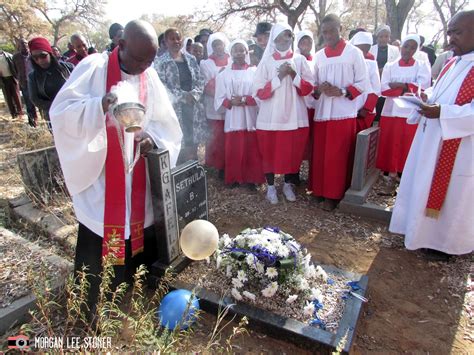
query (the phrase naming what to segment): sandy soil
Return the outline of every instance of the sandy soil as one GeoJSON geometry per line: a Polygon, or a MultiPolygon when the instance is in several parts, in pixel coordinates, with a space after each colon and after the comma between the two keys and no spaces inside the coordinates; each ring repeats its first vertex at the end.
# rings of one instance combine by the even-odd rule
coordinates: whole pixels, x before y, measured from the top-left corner
{"type": "MultiPolygon", "coordinates": [[[[255,191],[243,187],[233,188],[226,187],[211,170],[208,175],[210,221],[216,224],[219,232],[234,235],[246,227],[256,227],[268,225],[277,226],[291,234],[307,247],[317,261],[355,272],[369,274],[368,302],[359,321],[353,348],[354,354],[371,352],[384,353],[418,352],[440,354],[474,352],[474,285],[469,277],[474,270],[471,256],[456,257],[449,262],[430,262],[421,253],[404,250],[402,237],[388,233],[386,225],[380,222],[367,220],[338,212],[325,212],[305,191],[304,186],[298,187],[298,202],[287,203],[279,192],[280,203],[273,207],[264,200],[265,193],[262,186],[255,191]]],[[[249,335],[235,339],[234,348],[237,352],[266,353],[278,352],[299,354],[305,351],[283,341],[270,338],[260,333],[250,331],[249,335]]],[[[4,209],[6,200],[23,191],[15,169],[14,156],[19,147],[1,144],[1,157],[0,198],[4,209]]],[[[198,327],[194,341],[199,342],[200,336],[208,333],[214,317],[207,314],[198,327]]],[[[1,125],[8,124],[5,117],[1,125]]]]}

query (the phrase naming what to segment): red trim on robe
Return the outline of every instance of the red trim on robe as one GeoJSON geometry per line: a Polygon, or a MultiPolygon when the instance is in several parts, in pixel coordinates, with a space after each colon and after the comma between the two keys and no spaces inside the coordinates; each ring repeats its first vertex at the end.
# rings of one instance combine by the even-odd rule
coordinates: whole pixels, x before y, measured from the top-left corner
{"type": "Polygon", "coordinates": [[[306,96],[310,94],[313,90],[313,85],[303,79],[301,79],[300,88],[296,87],[297,92],[299,96],[306,96]]]}
{"type": "Polygon", "coordinates": [[[253,96],[248,95],[243,96],[245,97],[245,102],[247,106],[256,106],[257,104],[256,100],[252,97],[253,96]]]}
{"type": "Polygon", "coordinates": [[[284,56],[280,56],[282,55],[278,52],[274,52],[273,54],[273,58],[276,60],[278,60],[291,59],[293,57],[293,53],[290,49],[284,56]]]}
{"type": "Polygon", "coordinates": [[[375,60],[375,58],[373,54],[369,52],[367,52],[364,56],[365,59],[371,60],[375,60]]]}
{"type": "Polygon", "coordinates": [[[232,107],[231,100],[230,100],[226,98],[226,99],[223,100],[222,106],[225,107],[225,108],[230,110],[232,107]]]}
{"type": "Polygon", "coordinates": [[[414,65],[415,64],[415,60],[414,58],[410,58],[408,62],[406,62],[402,59],[400,59],[398,63],[400,67],[410,67],[414,65]]]}
{"type": "Polygon", "coordinates": [[[308,61],[312,61],[313,58],[311,54],[307,55],[302,54],[307,60],[308,61]]]}
{"type": "Polygon", "coordinates": [[[414,93],[415,95],[418,91],[418,86],[414,84],[410,83],[407,83],[408,88],[408,92],[414,93]]]}
{"type": "Polygon", "coordinates": [[[374,93],[370,93],[367,97],[365,104],[364,104],[363,108],[370,112],[372,112],[374,109],[376,105],[378,98],[378,96],[374,93]]]}
{"type": "Polygon", "coordinates": [[[351,94],[351,97],[348,99],[352,100],[359,96],[361,93],[357,88],[352,85],[350,85],[347,87],[347,91],[351,94]]]}
{"type": "Polygon", "coordinates": [[[261,89],[257,90],[257,97],[262,100],[266,100],[271,98],[272,96],[272,90],[271,81],[270,81],[261,89]]]}
{"type": "Polygon", "coordinates": [[[341,38],[334,48],[327,46],[324,48],[325,54],[328,58],[332,57],[336,57],[341,55],[346,45],[346,42],[341,38]]]}
{"type": "Polygon", "coordinates": [[[389,89],[382,92],[382,95],[388,97],[397,97],[402,95],[403,93],[403,88],[397,88],[395,89],[389,89]]]}

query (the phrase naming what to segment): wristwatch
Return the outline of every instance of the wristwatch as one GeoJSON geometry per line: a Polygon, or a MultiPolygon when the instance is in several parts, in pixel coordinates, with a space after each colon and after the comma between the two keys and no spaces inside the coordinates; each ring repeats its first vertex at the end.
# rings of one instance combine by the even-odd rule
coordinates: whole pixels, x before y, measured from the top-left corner
{"type": "Polygon", "coordinates": [[[348,93],[346,88],[342,88],[340,89],[343,97],[347,97],[347,93],[348,93]]]}

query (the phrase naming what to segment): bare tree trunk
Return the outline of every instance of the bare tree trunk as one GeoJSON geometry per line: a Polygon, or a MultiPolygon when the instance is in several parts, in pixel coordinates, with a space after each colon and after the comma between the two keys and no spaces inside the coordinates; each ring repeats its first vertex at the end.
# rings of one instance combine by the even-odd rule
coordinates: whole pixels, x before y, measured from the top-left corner
{"type": "Polygon", "coordinates": [[[445,17],[441,7],[442,3],[441,4],[437,1],[439,0],[433,0],[433,3],[439,15],[443,28],[443,36],[444,42],[446,45],[447,41],[447,21],[445,17]]]}
{"type": "Polygon", "coordinates": [[[415,0],[399,0],[397,5],[396,0],[385,0],[385,4],[387,12],[387,21],[391,29],[392,35],[392,39],[401,39],[401,35],[403,28],[405,22],[409,13],[415,2],[415,0]]]}

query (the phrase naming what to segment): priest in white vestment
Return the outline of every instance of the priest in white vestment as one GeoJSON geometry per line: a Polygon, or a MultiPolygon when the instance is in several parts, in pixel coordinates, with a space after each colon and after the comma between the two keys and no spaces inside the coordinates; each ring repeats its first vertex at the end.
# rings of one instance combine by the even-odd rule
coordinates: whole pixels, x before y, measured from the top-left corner
{"type": "Polygon", "coordinates": [[[410,117],[410,122],[419,124],[406,164],[389,228],[391,232],[405,234],[405,246],[411,250],[424,248],[455,255],[469,253],[474,250],[474,101],[474,11],[463,11],[453,17],[448,26],[449,49],[453,50],[455,56],[443,69],[428,98],[428,103],[422,106],[419,111],[410,117]]]}
{"type": "Polygon", "coordinates": [[[137,265],[137,261],[148,263],[156,259],[156,242],[153,229],[153,215],[149,181],[145,159],[138,154],[145,154],[154,146],[169,150],[171,165],[175,164],[180,148],[182,134],[176,115],[168,98],[166,91],[155,70],[151,67],[158,47],[156,33],[151,25],[143,21],[132,21],[126,26],[123,38],[112,53],[94,54],[81,61],[55,98],[50,110],[51,121],[55,142],[66,184],[72,198],[76,216],[79,222],[79,230],[76,250],[75,271],[79,271],[84,265],[89,267],[91,288],[89,296],[89,307],[93,307],[97,296],[102,257],[113,255],[116,268],[116,283],[128,280],[137,265]],[[124,80],[137,89],[139,101],[146,109],[145,120],[141,134],[128,133],[114,123],[114,119],[109,112],[109,107],[118,99],[110,90],[124,80]],[[136,164],[131,172],[128,168],[136,158],[136,164]],[[137,144],[141,151],[137,154],[137,144]]]}

